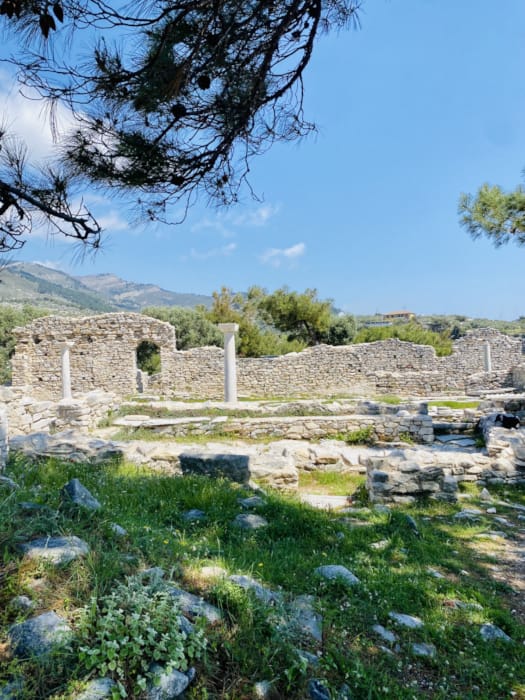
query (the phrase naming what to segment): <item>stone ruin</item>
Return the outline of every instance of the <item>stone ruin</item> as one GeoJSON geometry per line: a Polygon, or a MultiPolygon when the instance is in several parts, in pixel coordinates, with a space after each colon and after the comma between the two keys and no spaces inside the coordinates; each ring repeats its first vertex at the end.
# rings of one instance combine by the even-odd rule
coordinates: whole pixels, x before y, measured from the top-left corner
{"type": "MultiPolygon", "coordinates": [[[[169,324],[143,315],[130,313],[112,313],[82,318],[44,317],[15,330],[17,342],[12,364],[13,388],[23,388],[30,395],[41,400],[58,400],[64,397],[61,369],[66,358],[70,366],[70,382],[73,395],[96,390],[111,392],[121,397],[149,389],[168,397],[222,399],[224,390],[224,350],[216,347],[204,347],[177,352],[174,328],[169,324]],[[161,370],[150,382],[137,369],[137,349],[143,341],[156,344],[160,352],[161,370]]],[[[513,386],[525,376],[525,362],[522,339],[509,337],[491,328],[470,332],[455,342],[451,356],[437,357],[433,348],[393,339],[371,343],[343,346],[318,345],[300,352],[276,357],[237,358],[237,387],[240,395],[261,397],[288,396],[323,396],[347,393],[375,395],[400,392],[404,395],[424,396],[434,393],[470,393],[513,386]]]]}

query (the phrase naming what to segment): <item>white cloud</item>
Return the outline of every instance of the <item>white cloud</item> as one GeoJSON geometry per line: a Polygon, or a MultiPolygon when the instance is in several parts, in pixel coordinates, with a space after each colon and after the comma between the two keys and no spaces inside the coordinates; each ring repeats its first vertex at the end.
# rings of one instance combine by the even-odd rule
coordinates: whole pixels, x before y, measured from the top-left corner
{"type": "Polygon", "coordinates": [[[129,223],[124,219],[114,210],[110,210],[110,211],[97,217],[98,222],[104,231],[109,233],[117,231],[128,230],[129,228],[129,223]]]}
{"type": "Polygon", "coordinates": [[[280,249],[278,248],[271,248],[265,251],[260,257],[262,263],[271,265],[274,267],[280,267],[282,264],[287,262],[292,264],[299,258],[305,254],[306,250],[306,246],[303,241],[287,248],[280,249]]]}
{"type": "Polygon", "coordinates": [[[225,212],[217,212],[214,217],[206,216],[194,224],[191,228],[191,233],[198,233],[202,231],[209,230],[213,231],[225,238],[230,238],[236,235],[235,229],[240,227],[247,228],[261,227],[265,226],[270,219],[277,214],[280,208],[279,205],[265,204],[255,208],[242,210],[240,211],[235,207],[225,212]]]}
{"type": "Polygon", "coordinates": [[[196,260],[206,260],[211,258],[220,257],[225,257],[229,256],[236,250],[237,246],[235,243],[230,243],[230,244],[217,248],[210,249],[206,251],[199,251],[194,248],[190,250],[189,256],[185,256],[181,259],[186,260],[189,258],[196,260]]]}
{"type": "MultiPolygon", "coordinates": [[[[50,124],[49,111],[44,101],[39,99],[35,92],[25,88],[24,92],[25,96],[21,93],[18,86],[11,75],[5,71],[0,71],[0,122],[7,127],[9,134],[18,137],[27,145],[29,161],[33,162],[41,160],[51,155],[54,144],[53,136],[50,124]]],[[[70,111],[59,104],[55,112],[55,118],[58,135],[63,134],[74,125],[74,119],[70,111]]]]}

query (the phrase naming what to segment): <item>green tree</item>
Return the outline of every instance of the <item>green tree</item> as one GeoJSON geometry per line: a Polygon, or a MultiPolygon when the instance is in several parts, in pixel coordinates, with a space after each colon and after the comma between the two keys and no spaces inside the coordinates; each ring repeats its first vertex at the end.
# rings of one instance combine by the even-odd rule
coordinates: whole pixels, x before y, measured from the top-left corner
{"type": "Polygon", "coordinates": [[[354,317],[346,314],[342,316],[332,316],[329,327],[326,333],[321,336],[321,342],[331,345],[344,345],[352,343],[354,337],[356,333],[356,323],[354,317]]]}
{"type": "Polygon", "coordinates": [[[519,245],[525,245],[525,189],[519,185],[514,191],[506,193],[498,186],[491,186],[485,183],[474,196],[470,194],[462,194],[459,203],[460,223],[474,239],[485,236],[491,240],[497,248],[512,241],[519,245]]]}
{"type": "Polygon", "coordinates": [[[6,135],[0,135],[5,168],[0,170],[0,251],[21,246],[31,227],[30,212],[40,212],[53,227],[97,247],[101,230],[86,210],[74,210],[69,193],[73,178],[98,184],[125,195],[131,195],[147,219],[164,219],[169,203],[193,201],[195,192],[203,192],[215,202],[228,204],[237,201],[239,187],[246,178],[252,157],[265,151],[273,142],[296,140],[315,129],[303,116],[303,75],[320,32],[356,24],[360,0],[174,0],[169,3],[159,0],[122,5],[101,0],[32,0],[4,0],[0,18],[15,41],[9,47],[21,81],[56,106],[62,104],[73,110],[77,125],[66,142],[60,145],[61,165],[40,178],[26,167],[24,152],[16,145],[6,151],[6,135]]]}
{"type": "Polygon", "coordinates": [[[323,342],[329,331],[332,321],[332,304],[330,300],[324,301],[318,300],[316,289],[307,289],[304,293],[290,292],[286,286],[270,294],[262,296],[258,302],[258,306],[263,314],[263,318],[273,325],[279,330],[287,334],[289,340],[298,340],[308,345],[313,345],[323,342]]]}
{"type": "Polygon", "coordinates": [[[10,306],[0,306],[0,383],[4,384],[9,382],[11,378],[11,365],[10,360],[15,350],[16,339],[13,333],[13,328],[26,325],[37,318],[48,315],[47,311],[29,306],[24,306],[22,309],[10,306]]]}
{"type": "Polygon", "coordinates": [[[146,307],[141,313],[169,323],[175,327],[177,349],[184,350],[192,348],[212,345],[221,347],[223,343],[223,336],[216,326],[207,318],[202,310],[183,307],[146,307]]]}
{"type": "Polygon", "coordinates": [[[452,342],[448,333],[436,333],[430,330],[427,330],[417,323],[413,322],[389,326],[373,327],[364,327],[359,330],[354,339],[354,343],[363,343],[372,342],[394,338],[404,341],[424,345],[429,345],[435,348],[437,356],[442,356],[451,354],[452,350],[452,342]]]}

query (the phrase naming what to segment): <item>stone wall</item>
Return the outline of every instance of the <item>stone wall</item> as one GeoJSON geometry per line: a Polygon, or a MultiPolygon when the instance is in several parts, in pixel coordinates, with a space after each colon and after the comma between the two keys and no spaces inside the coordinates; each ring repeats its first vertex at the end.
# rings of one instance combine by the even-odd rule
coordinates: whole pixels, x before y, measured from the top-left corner
{"type": "MultiPolygon", "coordinates": [[[[463,393],[512,386],[514,369],[524,365],[522,341],[502,334],[492,328],[471,332],[455,342],[452,356],[437,357],[433,348],[392,339],[372,343],[337,347],[322,345],[279,357],[237,358],[238,392],[240,396],[261,397],[400,393],[406,395],[424,395],[447,392],[463,393]],[[491,371],[487,371],[487,346],[490,350],[491,371]]],[[[51,317],[38,319],[22,329],[16,329],[17,345],[13,361],[13,386],[31,385],[31,396],[45,400],[58,400],[61,395],[61,349],[65,341],[75,342],[70,352],[72,395],[98,388],[123,396],[137,392],[136,348],[144,339],[160,346],[161,371],[149,385],[149,389],[165,395],[189,398],[219,399],[223,397],[224,350],[214,347],[202,347],[183,352],[175,350],[175,331],[169,324],[138,314],[117,313],[79,319],[51,317]]]]}
{"type": "MultiPolygon", "coordinates": [[[[121,396],[137,393],[137,373],[136,350],[141,341],[153,342],[160,347],[162,376],[173,376],[172,360],[175,350],[175,331],[170,324],[140,314],[124,313],[113,313],[83,318],[49,317],[39,318],[23,328],[18,328],[14,331],[17,341],[15,354],[12,360],[12,382],[14,387],[31,386],[30,396],[46,400],[59,400],[62,395],[61,364],[61,353],[64,342],[71,340],[74,344],[70,351],[71,381],[73,395],[97,389],[117,393],[121,396]]],[[[161,390],[169,390],[161,383],[161,390]]]]}
{"type": "Polygon", "coordinates": [[[0,399],[7,421],[9,435],[31,434],[37,432],[52,432],[69,428],[75,428],[79,430],[88,430],[96,427],[101,420],[107,417],[109,411],[116,410],[118,404],[116,395],[100,391],[94,391],[79,395],[73,400],[47,401],[32,397],[28,394],[32,387],[0,387],[0,399]]]}
{"type": "MultiPolygon", "coordinates": [[[[354,394],[398,393],[416,395],[449,392],[463,393],[512,386],[514,368],[523,362],[522,340],[503,335],[492,328],[471,332],[454,343],[452,356],[438,357],[433,348],[393,339],[371,343],[345,346],[319,345],[297,353],[265,358],[237,358],[238,395],[255,397],[354,394]],[[491,372],[486,371],[485,348],[487,342],[490,346],[491,372]]],[[[218,348],[199,348],[175,354],[172,377],[164,383],[171,385],[173,395],[221,399],[223,390],[223,351],[218,348]]]]}

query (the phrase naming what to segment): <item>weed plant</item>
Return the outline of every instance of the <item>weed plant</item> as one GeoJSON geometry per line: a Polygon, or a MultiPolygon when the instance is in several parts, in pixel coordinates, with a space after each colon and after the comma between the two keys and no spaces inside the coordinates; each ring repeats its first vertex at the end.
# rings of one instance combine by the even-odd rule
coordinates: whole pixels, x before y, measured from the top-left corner
{"type": "MultiPolygon", "coordinates": [[[[202,477],[170,477],[118,462],[99,465],[13,459],[6,471],[21,487],[14,492],[0,490],[1,585],[0,594],[0,685],[23,673],[26,699],[70,700],[95,670],[89,671],[88,649],[118,677],[130,698],[141,698],[142,669],[117,662],[112,670],[107,645],[99,644],[94,614],[89,625],[81,620],[95,598],[98,612],[108,607],[111,596],[142,570],[155,565],[164,568],[166,580],[203,596],[222,610],[222,622],[207,628],[193,650],[179,637],[166,645],[182,669],[191,660],[197,671],[196,679],[186,693],[188,700],[246,700],[254,697],[254,682],[271,679],[278,698],[301,700],[308,696],[307,683],[311,677],[322,679],[334,698],[345,683],[352,698],[438,700],[525,698],[523,679],[525,627],[512,611],[516,604],[509,587],[492,577],[490,555],[479,550],[477,536],[491,527],[492,519],[483,514],[472,524],[452,518],[460,506],[436,502],[386,511],[366,508],[349,513],[319,512],[290,496],[268,493],[258,511],[270,524],[264,529],[246,532],[231,524],[241,508],[237,500],[252,493],[246,486],[202,477]],[[13,661],[5,651],[9,625],[52,608],[67,618],[75,633],[75,644],[44,669],[33,660],[13,661]],[[89,542],[91,554],[59,568],[22,558],[17,546],[24,540],[44,535],[74,534],[89,542]],[[323,616],[323,644],[295,635],[284,626],[284,608],[296,595],[313,595],[317,612],[323,616]],[[282,595],[283,604],[267,607],[245,591],[220,578],[211,583],[202,567],[220,566],[229,574],[247,574],[282,595]],[[75,476],[103,503],[99,512],[87,513],[63,506],[59,489],[75,476]],[[419,616],[426,625],[419,630],[395,630],[399,640],[388,651],[372,629],[376,623],[395,629],[389,617],[391,610],[419,616]],[[319,579],[314,570],[324,564],[341,564],[351,570],[361,582],[350,589],[319,579]],[[487,622],[500,626],[514,641],[486,643],[479,634],[480,624],[487,622]],[[438,651],[434,659],[414,656],[410,649],[413,642],[432,643],[438,651]],[[36,607],[31,613],[17,611],[9,603],[16,594],[29,595],[36,607]],[[186,522],[184,512],[196,508],[207,513],[204,521],[186,522]],[[298,647],[318,658],[315,667],[298,655],[298,647]],[[112,531],[113,522],[125,528],[128,535],[118,538],[112,531]],[[417,522],[419,537],[406,518],[408,514],[417,522]],[[464,607],[450,606],[454,600],[477,605],[464,607]],[[19,504],[29,501],[41,507],[29,509],[19,504]],[[442,579],[429,574],[429,567],[440,572],[442,579]]],[[[123,638],[111,614],[102,624],[110,639],[123,638]]],[[[525,490],[514,489],[510,498],[525,505],[525,490]]],[[[515,512],[498,505],[499,514],[515,518],[515,512]]],[[[155,633],[162,631],[163,620],[154,620],[155,633]]],[[[470,503],[482,507],[474,491],[470,503]]],[[[171,615],[164,607],[161,618],[171,615]]]]}

